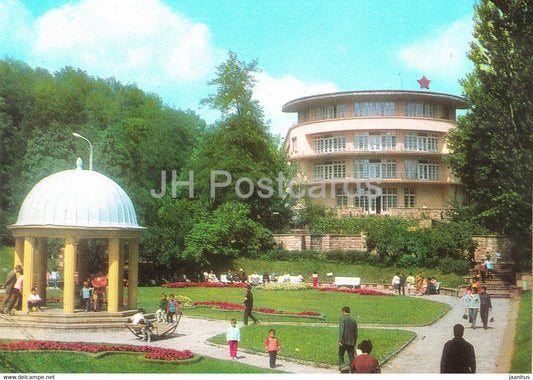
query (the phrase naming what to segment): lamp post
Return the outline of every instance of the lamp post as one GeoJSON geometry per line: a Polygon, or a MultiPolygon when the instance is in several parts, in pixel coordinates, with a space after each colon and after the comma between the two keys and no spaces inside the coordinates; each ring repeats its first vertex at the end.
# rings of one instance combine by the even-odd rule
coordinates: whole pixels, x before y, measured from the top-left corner
{"type": "Polygon", "coordinates": [[[93,171],[92,170],[92,163],[93,151],[93,147],[90,141],[86,138],[82,136],[77,133],[72,133],[73,136],[76,137],[80,138],[88,142],[90,146],[90,151],[89,166],[89,170],[93,171]]]}

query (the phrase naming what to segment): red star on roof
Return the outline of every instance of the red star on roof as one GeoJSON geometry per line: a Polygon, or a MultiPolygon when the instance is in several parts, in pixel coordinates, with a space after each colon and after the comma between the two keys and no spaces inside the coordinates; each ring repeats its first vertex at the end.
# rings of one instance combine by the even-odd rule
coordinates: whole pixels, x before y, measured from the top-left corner
{"type": "Polygon", "coordinates": [[[424,88],[429,89],[429,84],[431,81],[426,78],[424,74],[422,78],[417,80],[420,85],[421,90],[422,89],[424,88]]]}

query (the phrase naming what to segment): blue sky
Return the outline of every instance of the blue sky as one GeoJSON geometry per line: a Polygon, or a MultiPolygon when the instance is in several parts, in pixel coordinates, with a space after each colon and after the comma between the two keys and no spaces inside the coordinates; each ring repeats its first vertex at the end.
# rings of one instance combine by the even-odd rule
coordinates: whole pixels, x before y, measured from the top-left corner
{"type": "Polygon", "coordinates": [[[102,77],[113,76],[124,83],[135,83],[144,90],[158,94],[170,106],[193,109],[210,123],[217,118],[217,113],[198,106],[199,100],[213,90],[205,84],[214,77],[214,68],[226,58],[228,49],[234,51],[241,60],[257,59],[263,71],[258,75],[255,96],[264,107],[266,116],[271,122],[271,132],[284,135],[296,117],[281,113],[281,106],[288,101],[302,96],[339,91],[386,89],[419,90],[418,80],[423,74],[431,81],[430,91],[461,95],[461,88],[458,81],[472,70],[466,55],[471,37],[474,0],[419,1],[415,0],[301,1],[233,0],[229,1],[185,0],[73,0],[0,0],[0,58],[12,58],[54,71],[68,65],[81,68],[91,75],[102,77]]]}

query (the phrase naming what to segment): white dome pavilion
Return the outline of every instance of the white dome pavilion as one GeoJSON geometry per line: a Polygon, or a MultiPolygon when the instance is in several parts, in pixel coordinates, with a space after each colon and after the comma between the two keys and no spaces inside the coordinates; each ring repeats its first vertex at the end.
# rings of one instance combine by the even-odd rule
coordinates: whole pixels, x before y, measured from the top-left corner
{"type": "Polygon", "coordinates": [[[139,228],[133,203],[127,194],[119,185],[109,178],[95,171],[82,170],[80,158],[77,163],[77,168],[73,170],[67,170],[50,175],[36,184],[26,197],[20,209],[17,221],[13,226],[48,226],[71,227],[100,228],[139,228]]]}

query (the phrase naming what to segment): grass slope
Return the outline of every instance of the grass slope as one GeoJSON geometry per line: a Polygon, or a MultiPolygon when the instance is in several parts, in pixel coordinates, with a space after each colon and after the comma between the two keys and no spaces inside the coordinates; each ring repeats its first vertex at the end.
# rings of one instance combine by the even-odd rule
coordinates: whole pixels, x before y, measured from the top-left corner
{"type": "Polygon", "coordinates": [[[263,274],[264,272],[282,274],[286,271],[293,275],[301,273],[307,279],[316,270],[319,275],[320,281],[326,281],[326,273],[333,273],[334,276],[361,277],[362,283],[367,283],[390,284],[394,275],[402,268],[406,275],[412,272],[415,276],[420,270],[425,277],[434,277],[440,282],[442,287],[457,287],[463,283],[462,276],[454,274],[445,274],[437,268],[430,269],[426,268],[415,268],[381,267],[369,265],[348,264],[308,260],[294,261],[274,261],[256,260],[244,258],[234,259],[232,264],[225,271],[230,267],[237,270],[242,267],[248,275],[255,271],[259,274],[263,274]]]}

